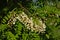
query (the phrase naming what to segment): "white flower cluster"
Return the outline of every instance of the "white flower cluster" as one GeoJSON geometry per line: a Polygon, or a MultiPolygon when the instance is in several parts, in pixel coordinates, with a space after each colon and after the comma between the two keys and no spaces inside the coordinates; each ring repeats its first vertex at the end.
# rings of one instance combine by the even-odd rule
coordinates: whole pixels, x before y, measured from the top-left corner
{"type": "Polygon", "coordinates": [[[37,24],[33,22],[32,18],[29,19],[27,15],[23,12],[17,16],[16,19],[17,19],[24,24],[27,28],[28,29],[32,31],[38,32],[41,33],[39,32],[43,32],[47,29],[45,29],[46,27],[44,23],[41,22],[43,21],[39,21],[40,23],[40,25],[37,25],[37,24]]]}
{"type": "Polygon", "coordinates": [[[33,22],[32,16],[29,20],[29,17],[23,12],[19,14],[16,15],[18,16],[14,15],[17,13],[13,12],[13,14],[8,22],[8,25],[12,26],[14,23],[15,25],[15,23],[17,19],[24,24],[26,28],[32,31],[39,32],[40,33],[45,31],[46,29],[45,30],[46,27],[44,23],[40,20],[38,18],[39,22],[39,25],[36,24],[36,22],[33,22]]]}

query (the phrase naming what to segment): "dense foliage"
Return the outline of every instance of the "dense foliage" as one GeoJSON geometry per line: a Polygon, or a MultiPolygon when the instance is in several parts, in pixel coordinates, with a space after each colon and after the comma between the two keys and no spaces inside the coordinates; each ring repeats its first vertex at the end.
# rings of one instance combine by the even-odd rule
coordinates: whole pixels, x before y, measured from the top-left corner
{"type": "MultiPolygon", "coordinates": [[[[0,0],[0,40],[60,40],[60,1],[59,0],[0,0]],[[46,25],[46,30],[45,33],[38,33],[38,32],[36,33],[36,32],[33,32],[25,28],[25,25],[17,20],[16,23],[13,25],[12,26],[7,25],[9,19],[10,19],[11,15],[14,13],[11,14],[10,12],[12,11],[15,11],[18,14],[20,11],[24,11],[30,17],[41,19],[45,24],[46,25]],[[25,10],[27,10],[26,12],[25,10]],[[21,5],[18,4],[21,4],[21,5]],[[21,5],[23,5],[21,6],[21,5]]],[[[36,20],[35,20],[36,21],[36,20]]]]}

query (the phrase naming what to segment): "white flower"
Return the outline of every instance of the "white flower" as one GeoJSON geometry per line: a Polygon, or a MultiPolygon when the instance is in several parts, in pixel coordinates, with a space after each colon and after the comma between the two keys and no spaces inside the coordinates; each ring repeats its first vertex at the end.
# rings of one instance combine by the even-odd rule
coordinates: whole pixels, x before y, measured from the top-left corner
{"type": "Polygon", "coordinates": [[[36,22],[34,23],[31,16],[30,20],[27,15],[23,12],[22,13],[17,16],[18,17],[13,18],[13,24],[15,24],[16,20],[17,19],[24,24],[26,28],[32,31],[38,32],[41,33],[39,32],[44,32],[46,27],[44,23],[40,20],[39,21],[40,25],[37,25],[36,22]]]}

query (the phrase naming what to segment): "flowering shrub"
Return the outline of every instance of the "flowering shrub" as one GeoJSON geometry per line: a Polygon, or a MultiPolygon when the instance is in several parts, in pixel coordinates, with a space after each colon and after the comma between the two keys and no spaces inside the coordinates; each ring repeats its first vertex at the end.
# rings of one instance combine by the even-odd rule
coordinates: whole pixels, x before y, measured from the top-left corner
{"type": "Polygon", "coordinates": [[[59,6],[60,2],[59,0],[35,0],[35,3],[34,0],[33,1],[31,0],[1,0],[0,3],[0,40],[60,40],[60,4],[59,6]]]}

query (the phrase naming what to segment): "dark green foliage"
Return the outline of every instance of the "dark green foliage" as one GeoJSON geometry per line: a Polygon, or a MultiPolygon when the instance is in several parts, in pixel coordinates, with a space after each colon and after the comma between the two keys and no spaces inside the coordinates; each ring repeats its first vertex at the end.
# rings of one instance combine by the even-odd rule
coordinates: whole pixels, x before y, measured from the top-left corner
{"type": "Polygon", "coordinates": [[[16,40],[15,36],[13,36],[15,35],[10,32],[6,32],[5,34],[7,38],[6,40],[16,40]]]}
{"type": "MultiPolygon", "coordinates": [[[[37,0],[36,2],[34,2],[32,0],[0,0],[0,40],[60,40],[60,1],[59,0],[37,0]],[[10,12],[13,10],[13,11],[15,11],[17,14],[24,10],[24,9],[19,6],[18,3],[20,3],[24,8],[27,9],[31,14],[28,13],[28,16],[30,16],[31,15],[33,18],[38,18],[38,19],[41,19],[46,24],[46,30],[44,34],[41,33],[41,34],[39,33],[32,32],[29,30],[27,29],[26,28],[25,25],[24,25],[20,22],[18,20],[16,21],[15,25],[13,25],[13,26],[9,27],[9,25],[7,25],[8,21],[11,17],[12,14],[14,13],[11,14],[10,12]],[[15,8],[16,8],[16,9],[15,8]],[[14,9],[15,9],[15,10],[14,9]]],[[[38,21],[34,19],[34,21],[38,21]]],[[[27,12],[26,12],[27,13],[27,12]]]]}
{"type": "Polygon", "coordinates": [[[7,30],[7,25],[5,24],[0,24],[0,33],[2,31],[3,32],[6,28],[7,30]]]}

